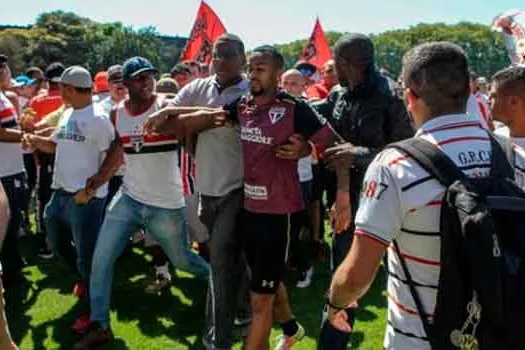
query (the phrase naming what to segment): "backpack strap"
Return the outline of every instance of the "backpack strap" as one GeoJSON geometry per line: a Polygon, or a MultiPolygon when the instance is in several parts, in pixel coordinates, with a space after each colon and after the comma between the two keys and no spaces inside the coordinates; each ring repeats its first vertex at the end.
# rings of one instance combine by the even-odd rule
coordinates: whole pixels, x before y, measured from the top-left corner
{"type": "Polygon", "coordinates": [[[467,180],[466,176],[446,154],[435,145],[421,138],[412,138],[389,145],[388,148],[393,148],[399,150],[412,158],[433,177],[446,187],[448,187],[457,180],[467,180]]]}
{"type": "Polygon", "coordinates": [[[410,292],[413,298],[416,305],[417,310],[427,337],[427,342],[428,340],[432,347],[432,328],[428,319],[428,316],[424,309],[420,296],[417,290],[414,282],[408,269],[405,258],[402,255],[397,241],[394,239],[393,243],[401,264],[405,277],[407,283],[409,287],[410,292]]]}
{"type": "Polygon", "coordinates": [[[491,148],[492,152],[491,161],[491,176],[493,177],[506,178],[515,180],[515,159],[514,146],[510,139],[505,137],[489,133],[489,136],[491,140],[491,148]]]}

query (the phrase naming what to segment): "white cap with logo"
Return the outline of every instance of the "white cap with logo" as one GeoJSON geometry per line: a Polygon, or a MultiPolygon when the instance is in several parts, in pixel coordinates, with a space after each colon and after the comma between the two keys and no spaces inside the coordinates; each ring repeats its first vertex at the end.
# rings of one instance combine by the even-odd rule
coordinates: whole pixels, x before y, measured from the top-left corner
{"type": "Polygon", "coordinates": [[[79,66],[71,66],[65,70],[60,78],[60,83],[70,85],[79,88],[92,88],[93,83],[91,75],[88,70],[83,67],[79,66]]]}

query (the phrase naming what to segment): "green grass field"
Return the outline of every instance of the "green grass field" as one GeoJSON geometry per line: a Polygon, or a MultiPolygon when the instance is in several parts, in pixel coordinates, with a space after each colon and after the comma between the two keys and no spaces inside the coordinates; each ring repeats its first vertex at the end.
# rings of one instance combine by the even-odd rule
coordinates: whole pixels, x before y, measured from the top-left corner
{"type": "MultiPolygon", "coordinates": [[[[200,340],[203,325],[205,286],[185,273],[177,272],[170,292],[160,296],[152,296],[144,293],[150,258],[137,246],[117,261],[113,288],[111,320],[116,340],[102,349],[203,349],[200,340]]],[[[72,308],[76,300],[71,291],[74,280],[72,275],[63,264],[54,260],[50,262],[40,262],[36,256],[36,240],[34,236],[22,237],[23,251],[29,265],[23,272],[29,282],[25,285],[8,291],[6,297],[8,318],[12,335],[22,349],[72,349],[72,345],[79,338],[70,332],[70,326],[74,318],[72,308]]],[[[330,277],[327,265],[317,265],[311,288],[301,290],[294,287],[289,288],[291,303],[296,317],[306,328],[307,338],[294,349],[315,349],[320,321],[324,293],[330,277]]],[[[381,349],[385,322],[386,299],[383,292],[385,277],[382,271],[367,295],[360,303],[362,307],[353,334],[351,349],[381,349]]],[[[281,332],[276,326],[272,334],[272,340],[281,332]]],[[[287,284],[293,286],[292,280],[287,284]]]]}

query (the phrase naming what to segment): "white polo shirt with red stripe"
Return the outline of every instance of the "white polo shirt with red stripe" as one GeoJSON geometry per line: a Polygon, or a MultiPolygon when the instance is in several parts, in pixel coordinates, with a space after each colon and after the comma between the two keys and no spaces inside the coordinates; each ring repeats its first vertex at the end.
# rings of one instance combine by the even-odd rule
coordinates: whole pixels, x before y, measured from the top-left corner
{"type": "MultiPolygon", "coordinates": [[[[384,345],[386,349],[421,350],[430,348],[412,296],[411,295],[400,262],[392,244],[393,239],[397,240],[402,254],[405,258],[413,280],[416,284],[426,313],[433,314],[435,307],[440,268],[440,239],[439,232],[440,210],[445,188],[434,179],[411,158],[397,150],[387,149],[379,154],[370,166],[365,177],[362,196],[356,218],[356,234],[366,236],[388,247],[388,323],[386,330],[384,345]]],[[[419,129],[415,135],[438,145],[469,177],[486,177],[490,171],[491,150],[488,132],[482,127],[478,115],[447,115],[430,120],[419,129]]],[[[525,153],[521,148],[515,147],[516,182],[525,189],[525,153]]]]}
{"type": "MultiPolygon", "coordinates": [[[[24,172],[23,153],[20,143],[0,142],[0,177],[4,177],[18,174],[24,172]]],[[[5,128],[18,129],[17,118],[17,112],[10,100],[6,97],[4,93],[0,91],[0,127],[5,128]]]]}
{"type": "Polygon", "coordinates": [[[123,180],[122,191],[137,201],[149,205],[167,209],[177,209],[185,206],[181,177],[178,164],[178,142],[174,137],[170,136],[144,134],[143,127],[150,115],[162,107],[162,100],[156,97],[152,104],[143,113],[136,115],[131,114],[126,108],[124,103],[120,103],[117,108],[115,126],[124,149],[126,169],[123,180]]]}

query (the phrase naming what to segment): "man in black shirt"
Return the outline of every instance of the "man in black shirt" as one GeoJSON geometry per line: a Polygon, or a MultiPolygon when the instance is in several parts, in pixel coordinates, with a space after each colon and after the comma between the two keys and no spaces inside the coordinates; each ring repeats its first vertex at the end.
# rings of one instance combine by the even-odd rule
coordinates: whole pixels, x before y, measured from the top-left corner
{"type": "MultiPolygon", "coordinates": [[[[370,38],[362,34],[347,34],[340,38],[334,47],[335,64],[340,85],[333,89],[327,99],[315,104],[318,111],[326,117],[336,130],[347,142],[326,150],[324,157],[325,164],[332,169],[342,165],[350,169],[350,188],[353,217],[356,213],[364,175],[369,164],[380,151],[389,143],[412,137],[414,132],[409,116],[402,101],[393,95],[385,78],[381,76],[375,65],[374,47],[370,38]]],[[[328,321],[324,320],[318,344],[319,349],[330,350],[346,349],[350,335],[334,329],[328,321]]],[[[354,229],[353,225],[343,233],[334,236],[332,248],[332,267],[334,271],[343,260],[350,248],[354,229]]],[[[350,321],[354,317],[351,309],[347,310],[350,321]]]]}

